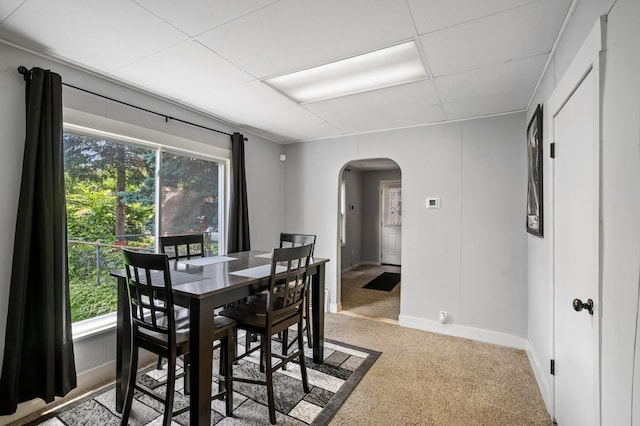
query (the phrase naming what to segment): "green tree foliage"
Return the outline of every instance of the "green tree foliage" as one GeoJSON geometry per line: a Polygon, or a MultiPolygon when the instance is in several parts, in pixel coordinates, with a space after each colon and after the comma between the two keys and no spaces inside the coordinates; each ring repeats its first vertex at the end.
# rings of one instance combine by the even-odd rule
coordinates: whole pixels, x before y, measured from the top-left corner
{"type": "Polygon", "coordinates": [[[73,322],[112,312],[116,309],[116,282],[108,273],[121,267],[120,249],[111,245],[123,243],[129,245],[129,240],[135,240],[133,245],[148,247],[154,245],[151,230],[154,214],[154,192],[139,191],[147,178],[154,175],[155,152],[146,149],[123,145],[104,140],[81,135],[66,133],[64,137],[65,175],[67,206],[67,220],[69,247],[69,270],[72,318],[73,322]],[[89,244],[82,244],[75,241],[85,241],[89,244]]]}
{"type": "MultiPolygon", "coordinates": [[[[69,266],[72,318],[74,322],[112,312],[116,309],[116,282],[108,273],[121,267],[120,246],[132,246],[151,249],[154,243],[155,185],[156,151],[83,135],[65,133],[64,138],[65,176],[69,249],[69,266]]],[[[163,153],[161,188],[163,208],[162,228],[170,233],[217,231],[218,217],[218,163],[175,154],[163,153]]],[[[208,241],[207,248],[212,253],[217,253],[217,243],[208,241]]]]}
{"type": "Polygon", "coordinates": [[[218,216],[218,163],[184,156],[164,153],[162,164],[162,181],[163,205],[167,206],[168,211],[163,219],[163,229],[168,230],[172,233],[197,232],[205,232],[212,226],[217,232],[218,216]]]}
{"type": "Polygon", "coordinates": [[[114,190],[102,188],[98,183],[74,180],[69,177],[69,173],[66,173],[67,199],[67,220],[68,238],[72,240],[93,241],[112,241],[114,237],[115,209],[114,190]]]}
{"type": "Polygon", "coordinates": [[[125,235],[131,231],[127,229],[127,215],[125,207],[127,200],[134,199],[142,205],[153,205],[154,201],[153,192],[137,192],[141,186],[149,176],[153,177],[153,172],[155,168],[155,151],[78,134],[64,133],[64,144],[65,170],[68,178],[72,179],[73,183],[88,182],[106,187],[106,180],[112,179],[114,184],[111,188],[115,196],[114,215],[114,235],[117,240],[125,240],[125,235]]]}

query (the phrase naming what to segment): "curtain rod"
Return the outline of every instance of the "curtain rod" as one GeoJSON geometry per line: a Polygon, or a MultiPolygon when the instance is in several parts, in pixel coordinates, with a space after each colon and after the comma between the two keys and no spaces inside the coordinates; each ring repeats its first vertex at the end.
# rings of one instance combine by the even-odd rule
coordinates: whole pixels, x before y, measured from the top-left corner
{"type": "MultiPolygon", "coordinates": [[[[63,85],[89,94],[130,107],[152,114],[162,117],[164,117],[166,122],[171,120],[196,127],[225,135],[232,136],[232,134],[195,123],[184,120],[160,113],[141,107],[122,101],[85,89],[63,82],[63,85]]],[[[26,82],[30,72],[25,66],[18,66],[18,72],[23,76],[26,82]]],[[[243,141],[247,141],[246,137],[243,141]]]]}

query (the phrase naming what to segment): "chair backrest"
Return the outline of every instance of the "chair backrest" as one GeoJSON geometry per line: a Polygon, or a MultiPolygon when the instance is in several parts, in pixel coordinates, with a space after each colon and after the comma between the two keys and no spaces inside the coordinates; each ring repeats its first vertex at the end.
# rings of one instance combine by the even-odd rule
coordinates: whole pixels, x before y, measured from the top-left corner
{"type": "Polygon", "coordinates": [[[170,345],[174,345],[176,337],[173,297],[171,289],[171,281],[168,257],[164,254],[144,253],[123,249],[122,255],[126,273],[126,282],[132,323],[135,327],[144,329],[157,334],[159,339],[164,340],[170,345]]]}
{"type": "Polygon", "coordinates": [[[313,244],[309,244],[301,246],[280,248],[275,248],[273,252],[270,285],[267,301],[267,316],[274,320],[292,315],[297,312],[301,314],[301,308],[307,289],[307,271],[311,256],[313,244]]]}
{"type": "Polygon", "coordinates": [[[316,239],[316,235],[308,234],[282,233],[280,235],[280,248],[289,247],[294,247],[311,244],[312,246],[311,253],[312,257],[315,244],[316,239]]]}
{"type": "Polygon", "coordinates": [[[188,234],[165,236],[161,236],[159,239],[161,253],[165,253],[170,260],[190,259],[192,258],[205,256],[204,243],[204,237],[202,233],[195,234],[188,234]]]}

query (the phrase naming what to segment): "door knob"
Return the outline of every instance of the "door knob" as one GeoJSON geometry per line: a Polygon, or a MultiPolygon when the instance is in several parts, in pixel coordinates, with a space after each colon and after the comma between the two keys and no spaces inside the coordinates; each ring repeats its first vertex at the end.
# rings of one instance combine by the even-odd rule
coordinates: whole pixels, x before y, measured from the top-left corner
{"type": "Polygon", "coordinates": [[[573,302],[573,306],[574,310],[579,312],[580,311],[584,309],[586,309],[590,315],[593,315],[593,301],[592,299],[588,299],[586,303],[583,302],[579,299],[574,299],[573,302]]]}

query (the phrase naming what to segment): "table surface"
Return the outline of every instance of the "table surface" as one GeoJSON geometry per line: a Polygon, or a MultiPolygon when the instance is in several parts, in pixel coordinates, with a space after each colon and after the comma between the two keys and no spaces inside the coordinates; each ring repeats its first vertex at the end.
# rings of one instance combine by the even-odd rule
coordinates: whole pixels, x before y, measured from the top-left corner
{"type": "MultiPolygon", "coordinates": [[[[267,253],[260,251],[249,251],[195,260],[193,265],[189,261],[171,262],[172,269],[171,276],[175,303],[190,308],[190,320],[192,329],[191,410],[191,424],[208,423],[210,416],[209,396],[211,387],[205,380],[200,381],[199,377],[211,377],[211,362],[212,352],[209,345],[202,344],[213,335],[213,309],[245,298],[268,287],[271,261],[267,253]],[[258,268],[257,274],[251,274],[250,268],[258,268]],[[209,260],[215,263],[200,264],[209,260]]],[[[118,347],[116,371],[116,410],[121,411],[127,384],[122,378],[127,376],[130,366],[122,353],[130,353],[130,330],[123,324],[129,324],[124,270],[111,273],[118,279],[118,347]]],[[[313,354],[314,362],[323,363],[324,337],[324,280],[326,259],[314,257],[311,262],[308,271],[311,278],[312,302],[312,318],[313,354]]]]}

